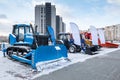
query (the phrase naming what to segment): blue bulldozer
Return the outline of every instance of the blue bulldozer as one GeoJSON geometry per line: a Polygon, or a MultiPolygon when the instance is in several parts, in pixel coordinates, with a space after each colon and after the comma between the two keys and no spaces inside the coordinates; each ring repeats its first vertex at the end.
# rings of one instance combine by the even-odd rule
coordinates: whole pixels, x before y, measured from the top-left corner
{"type": "Polygon", "coordinates": [[[55,39],[54,32],[51,26],[47,26],[47,34],[45,35],[41,35],[36,32],[36,30],[34,30],[31,24],[27,25],[28,24],[15,24],[17,25],[13,25],[13,30],[11,34],[9,34],[9,44],[12,46],[10,46],[6,49],[6,53],[8,57],[19,61],[22,62],[29,64],[33,67],[32,68],[36,69],[36,65],[38,62],[42,62],[47,61],[56,60],[61,58],[65,58],[69,57],[67,55],[67,51],[66,47],[62,44],[56,44],[55,39]],[[53,44],[49,45],[49,41],[50,39],[53,44]]]}

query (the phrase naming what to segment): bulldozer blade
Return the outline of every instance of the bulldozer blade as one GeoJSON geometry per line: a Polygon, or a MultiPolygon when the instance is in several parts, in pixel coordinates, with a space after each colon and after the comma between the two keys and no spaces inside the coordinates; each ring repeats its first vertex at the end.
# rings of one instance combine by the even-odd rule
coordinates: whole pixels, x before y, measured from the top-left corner
{"type": "Polygon", "coordinates": [[[43,46],[39,46],[35,51],[34,53],[33,51],[32,58],[32,67],[35,68],[36,68],[36,64],[39,62],[48,61],[58,59],[64,57],[62,58],[67,58],[68,57],[67,52],[67,50],[65,46],[61,44],[62,45],[57,45],[43,46]]]}
{"type": "Polygon", "coordinates": [[[14,59],[24,63],[30,64],[31,66],[31,60],[21,57],[16,55],[14,55],[10,56],[14,59]]]}

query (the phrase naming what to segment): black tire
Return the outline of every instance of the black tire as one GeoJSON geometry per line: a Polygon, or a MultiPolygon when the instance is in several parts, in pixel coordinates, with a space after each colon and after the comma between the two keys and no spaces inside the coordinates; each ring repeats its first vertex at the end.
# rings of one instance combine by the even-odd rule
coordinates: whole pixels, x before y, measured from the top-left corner
{"type": "Polygon", "coordinates": [[[75,53],[76,51],[76,47],[73,45],[72,44],[69,48],[69,52],[71,53],[75,53]]]}
{"type": "Polygon", "coordinates": [[[78,47],[77,52],[81,52],[81,48],[79,48],[78,47]]]}

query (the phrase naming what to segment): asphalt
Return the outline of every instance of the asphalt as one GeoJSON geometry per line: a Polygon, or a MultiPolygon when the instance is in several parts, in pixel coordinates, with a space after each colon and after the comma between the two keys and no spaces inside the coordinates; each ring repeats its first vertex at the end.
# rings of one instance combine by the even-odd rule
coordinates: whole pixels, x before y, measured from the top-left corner
{"type": "Polygon", "coordinates": [[[120,80],[120,50],[114,52],[112,52],[105,55],[101,56],[86,60],[85,62],[80,62],[69,66],[64,68],[51,73],[47,75],[44,75],[40,77],[38,77],[35,79],[33,80],[120,80]]]}

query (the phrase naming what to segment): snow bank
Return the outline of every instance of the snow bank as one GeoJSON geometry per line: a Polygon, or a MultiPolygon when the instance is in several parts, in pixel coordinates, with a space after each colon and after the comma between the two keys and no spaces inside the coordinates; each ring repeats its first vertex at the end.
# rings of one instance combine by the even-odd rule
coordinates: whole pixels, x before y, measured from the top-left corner
{"type": "Polygon", "coordinates": [[[3,55],[1,51],[0,52],[0,80],[19,80],[24,79],[25,80],[29,79],[36,74],[33,73],[33,70],[30,65],[24,64],[17,61],[8,59],[7,57],[3,57],[3,55]]]}
{"type": "Polygon", "coordinates": [[[23,80],[33,79],[40,76],[48,74],[52,72],[63,68],[73,64],[75,63],[87,61],[85,60],[90,59],[98,56],[102,56],[106,54],[120,49],[120,48],[101,48],[101,50],[96,52],[99,54],[94,55],[90,55],[79,53],[75,53],[73,54],[69,53],[68,56],[70,60],[70,61],[62,59],[60,61],[53,63],[50,64],[40,63],[42,70],[41,72],[35,72],[31,67],[31,66],[17,61],[8,59],[9,58],[3,57],[3,55],[1,51],[0,52],[0,80],[18,80],[25,79],[23,80]]]}

